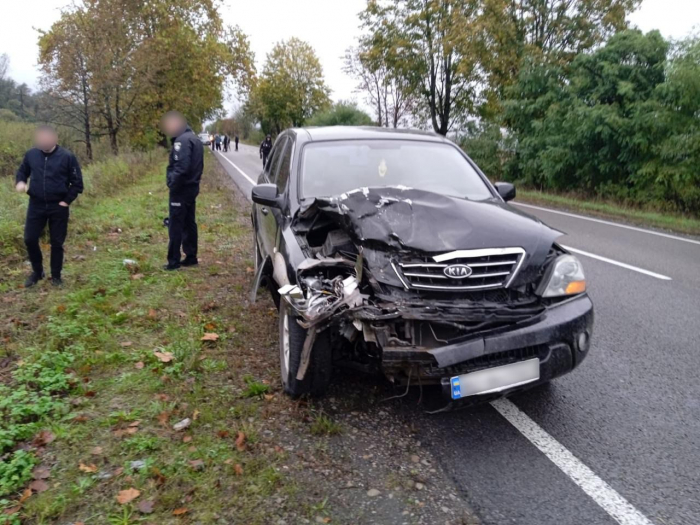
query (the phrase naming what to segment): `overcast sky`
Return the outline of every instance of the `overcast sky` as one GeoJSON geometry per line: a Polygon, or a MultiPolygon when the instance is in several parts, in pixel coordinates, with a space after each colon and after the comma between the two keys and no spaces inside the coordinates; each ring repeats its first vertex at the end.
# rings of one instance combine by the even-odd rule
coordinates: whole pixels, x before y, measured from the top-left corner
{"type": "MultiPolygon", "coordinates": [[[[314,48],[319,57],[334,100],[358,98],[353,92],[355,82],[342,72],[342,57],[346,48],[352,45],[359,33],[357,14],[364,8],[365,0],[269,0],[262,2],[241,2],[237,0],[227,0],[227,7],[221,12],[227,23],[239,25],[249,36],[259,69],[275,42],[295,36],[309,42],[314,48]]],[[[8,53],[11,60],[11,75],[17,82],[25,82],[34,88],[37,84],[37,29],[48,29],[59,16],[59,9],[70,2],[66,0],[31,0],[27,2],[3,0],[2,15],[0,19],[0,54],[8,53]]],[[[630,22],[644,31],[659,29],[666,38],[682,38],[695,29],[700,29],[700,0],[643,0],[642,7],[630,17],[630,22]]]]}

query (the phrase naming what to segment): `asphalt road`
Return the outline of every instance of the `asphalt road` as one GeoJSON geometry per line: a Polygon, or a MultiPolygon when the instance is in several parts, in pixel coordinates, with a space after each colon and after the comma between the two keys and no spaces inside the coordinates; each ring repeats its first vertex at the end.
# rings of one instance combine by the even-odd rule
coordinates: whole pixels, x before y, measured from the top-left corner
{"type": "MultiPolygon", "coordinates": [[[[414,422],[424,444],[430,448],[485,524],[550,525],[586,524],[665,525],[700,525],[700,280],[700,238],[657,235],[652,232],[521,205],[522,209],[567,234],[559,241],[576,252],[583,263],[597,315],[590,356],[576,372],[555,381],[550,387],[520,394],[503,403],[432,416],[410,407],[397,409],[414,422]]],[[[241,145],[241,151],[216,155],[247,197],[262,167],[255,148],[241,145]]]]}

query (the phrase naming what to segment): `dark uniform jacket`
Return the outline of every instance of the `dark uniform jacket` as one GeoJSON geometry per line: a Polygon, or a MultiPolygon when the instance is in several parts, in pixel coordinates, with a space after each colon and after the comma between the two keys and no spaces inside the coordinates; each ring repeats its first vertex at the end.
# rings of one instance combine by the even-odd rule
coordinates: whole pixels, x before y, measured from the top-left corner
{"type": "Polygon", "coordinates": [[[166,181],[172,195],[193,198],[199,194],[199,187],[203,171],[203,144],[188,126],[182,134],[171,140],[172,144],[167,171],[166,181]]]}
{"type": "Polygon", "coordinates": [[[16,174],[16,182],[29,182],[28,194],[31,198],[43,203],[73,202],[84,189],[81,169],[77,159],[74,154],[59,145],[50,153],[45,153],[37,148],[30,149],[25,155],[23,161],[16,174]]]}
{"type": "Polygon", "coordinates": [[[260,154],[265,156],[269,155],[273,145],[272,140],[268,140],[267,138],[261,143],[260,150],[260,154]]]}

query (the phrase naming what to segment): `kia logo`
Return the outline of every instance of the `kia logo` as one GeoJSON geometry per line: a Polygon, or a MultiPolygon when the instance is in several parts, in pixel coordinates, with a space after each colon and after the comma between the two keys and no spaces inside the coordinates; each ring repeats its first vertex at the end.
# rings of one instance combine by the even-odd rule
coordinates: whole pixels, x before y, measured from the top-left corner
{"type": "Polygon", "coordinates": [[[444,268],[443,272],[446,277],[453,279],[461,279],[469,277],[473,272],[472,268],[466,265],[462,264],[454,264],[444,268]]]}

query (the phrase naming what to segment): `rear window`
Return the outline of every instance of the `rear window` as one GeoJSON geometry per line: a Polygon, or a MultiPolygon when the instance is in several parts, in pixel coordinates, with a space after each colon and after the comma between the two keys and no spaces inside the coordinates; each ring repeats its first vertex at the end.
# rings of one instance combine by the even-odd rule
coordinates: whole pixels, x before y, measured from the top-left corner
{"type": "Polygon", "coordinates": [[[396,140],[352,140],[310,143],[304,148],[302,168],[302,194],[303,198],[336,196],[361,187],[403,186],[471,200],[484,200],[494,197],[483,180],[470,164],[454,146],[440,143],[396,140]]]}

